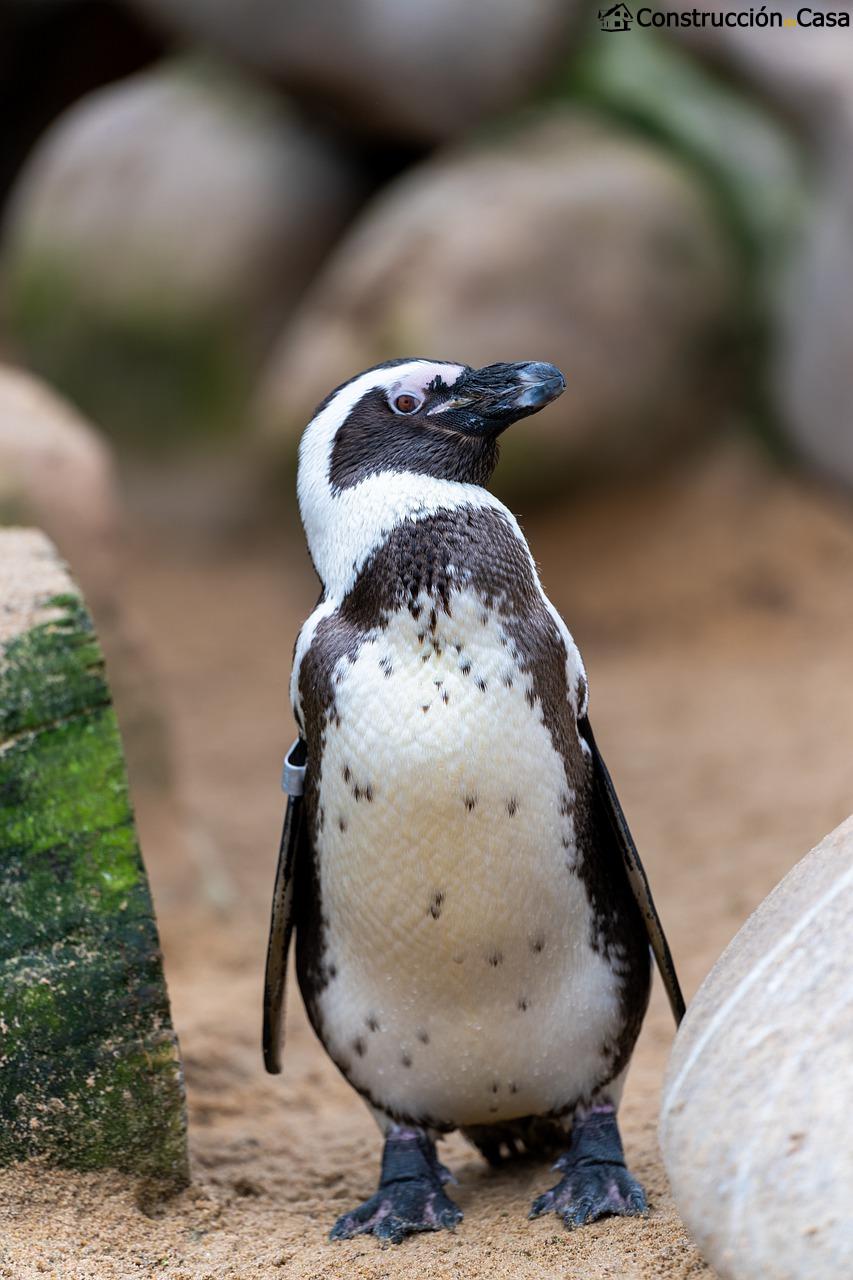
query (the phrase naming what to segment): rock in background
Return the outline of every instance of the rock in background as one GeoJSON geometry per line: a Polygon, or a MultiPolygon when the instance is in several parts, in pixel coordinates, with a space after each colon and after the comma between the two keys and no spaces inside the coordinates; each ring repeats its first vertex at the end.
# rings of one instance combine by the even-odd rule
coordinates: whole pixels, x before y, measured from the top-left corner
{"type": "Polygon", "coordinates": [[[0,363],[0,526],[31,525],[43,529],[72,567],[94,615],[112,667],[113,690],[122,715],[123,732],[133,778],[138,785],[153,787],[166,802],[172,783],[170,737],[166,728],[144,642],[123,598],[121,566],[122,519],[119,483],[110,449],[95,428],[44,383],[25,372],[0,363]]]}
{"type": "Polygon", "coordinates": [[[0,524],[34,525],[44,530],[71,564],[102,626],[115,614],[119,575],[117,557],[121,523],[115,469],[107,446],[97,433],[71,406],[29,373],[0,363],[0,524]]]}
{"type": "Polygon", "coordinates": [[[61,1166],[79,1168],[113,1167],[180,1186],[188,1179],[183,1089],[177,1042],[172,1028],[152,904],[135,834],[118,731],[104,675],[102,657],[81,597],[45,536],[32,531],[0,530],[0,915],[0,1002],[3,1036],[0,1051],[0,1162],[39,1156],[61,1166]]]}
{"type": "Polygon", "coordinates": [[[149,22],[117,0],[22,0],[4,0],[0,8],[0,100],[3,104],[3,145],[0,151],[0,207],[18,168],[42,130],[71,102],[98,86],[135,71],[162,54],[164,41],[149,22]]]}
{"type": "MultiPolygon", "coordinates": [[[[666,32],[672,39],[742,81],[753,92],[765,98],[783,116],[820,144],[853,109],[853,27],[819,26],[813,24],[793,29],[767,26],[671,27],[666,32]]],[[[808,7],[812,14],[850,12],[847,5],[816,0],[808,7]]],[[[728,0],[711,0],[702,7],[707,13],[733,12],[728,0]]],[[[668,0],[669,11],[693,11],[693,0],[668,0]]],[[[781,13],[783,17],[795,17],[799,6],[787,10],[767,6],[765,13],[781,13]]],[[[759,14],[761,6],[755,5],[752,12],[759,14]]]]}
{"type": "Polygon", "coordinates": [[[362,130],[385,137],[432,143],[457,135],[491,115],[511,109],[532,94],[565,57],[584,7],[580,0],[418,0],[244,0],[134,0],[139,11],[162,20],[167,29],[181,33],[277,80],[286,90],[349,129],[362,130]]]}
{"type": "Polygon", "coordinates": [[[481,365],[501,359],[533,358],[555,362],[568,377],[568,391],[547,413],[506,434],[500,478],[504,493],[560,486],[587,473],[636,469],[684,448],[717,422],[728,391],[722,378],[730,335],[734,266],[729,244],[708,206],[705,193],[688,172],[654,146],[577,112],[557,110],[489,141],[440,155],[404,176],[372,204],[336,251],[273,357],[259,408],[265,432],[289,456],[318,401],[336,384],[369,366],[402,355],[420,355],[481,365]]]}
{"type": "Polygon", "coordinates": [[[677,1207],[704,1254],[724,1280],[847,1280],[853,1272],[850,1189],[853,1184],[853,1115],[847,1103],[853,1089],[853,988],[849,947],[853,924],[853,819],[849,819],[800,862],[748,920],[703,983],[678,1034],[665,1082],[660,1125],[660,1140],[677,1207]]]}
{"type": "Polygon", "coordinates": [[[362,181],[336,147],[297,119],[278,98],[210,64],[192,61],[162,66],[90,95],[61,117],[43,138],[24,169],[10,205],[2,261],[6,314],[11,333],[32,366],[70,396],[108,431],[125,431],[139,440],[169,440],[197,432],[216,434],[238,425],[264,344],[290,310],[361,196],[362,181]]]}
{"type": "MultiPolygon", "coordinates": [[[[768,377],[776,420],[798,460],[825,479],[853,489],[853,382],[852,378],[853,322],[849,300],[853,283],[853,27],[812,27],[793,29],[731,27],[671,30],[672,37],[735,77],[774,107],[780,119],[789,121],[809,154],[809,202],[799,220],[798,235],[790,240],[785,261],[778,262],[775,285],[769,296],[772,335],[769,351],[768,377]]],[[[815,3],[811,14],[848,12],[845,6],[815,3]]],[[[674,7],[692,8],[685,0],[679,0],[674,7]]]]}

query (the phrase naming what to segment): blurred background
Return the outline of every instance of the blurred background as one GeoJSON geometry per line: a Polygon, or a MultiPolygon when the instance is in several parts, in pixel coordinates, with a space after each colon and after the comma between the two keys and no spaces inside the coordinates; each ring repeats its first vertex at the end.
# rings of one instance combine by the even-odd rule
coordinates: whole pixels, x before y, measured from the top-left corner
{"type": "MultiPolygon", "coordinates": [[[[280,760],[294,733],[287,692],[293,641],[318,592],[295,510],[295,457],[300,432],[329,389],[366,366],[405,354],[478,363],[522,359],[552,360],[567,374],[568,390],[547,412],[509,432],[494,487],[522,519],[548,590],[578,640],[590,673],[592,719],[644,857],[689,995],[750,911],[800,856],[853,810],[853,412],[853,46],[848,28],[640,27],[635,8],[567,0],[0,0],[0,522],[44,527],[67,558],[94,611],[122,724],[143,847],[155,895],[190,1095],[196,1187],[169,1215],[155,1260],[129,1199],[104,1191],[103,1175],[28,1191],[26,1217],[47,1259],[80,1250],[79,1205],[96,1224],[97,1276],[127,1275],[127,1249],[154,1275],[265,1274],[355,1265],[357,1241],[326,1258],[323,1233],[342,1202],[362,1198],[373,1183],[376,1139],[356,1100],[316,1048],[293,992],[284,1080],[264,1079],[259,1054],[260,984],[281,812],[280,760]]],[[[658,991],[627,1093],[627,1142],[658,1207],[637,1254],[623,1223],[586,1238],[583,1273],[638,1276],[700,1275],[702,1269],[669,1203],[654,1139],[657,1091],[672,1031],[658,991]]],[[[527,1189],[500,1175],[465,1214],[526,1275],[504,1216],[527,1189]]],[[[550,1224],[523,1225],[532,1275],[565,1274],[550,1224]]]]}

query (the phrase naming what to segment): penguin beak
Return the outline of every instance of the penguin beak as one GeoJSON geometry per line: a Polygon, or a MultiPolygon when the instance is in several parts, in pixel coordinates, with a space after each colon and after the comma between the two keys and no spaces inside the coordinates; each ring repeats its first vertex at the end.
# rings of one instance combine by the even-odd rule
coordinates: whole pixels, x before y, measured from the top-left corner
{"type": "Polygon", "coordinates": [[[458,411],[460,425],[466,434],[496,436],[518,420],[536,413],[561,395],[566,386],[566,379],[557,367],[548,363],[532,361],[511,363],[498,363],[470,372],[454,386],[452,399],[440,407],[442,411],[458,411]]]}

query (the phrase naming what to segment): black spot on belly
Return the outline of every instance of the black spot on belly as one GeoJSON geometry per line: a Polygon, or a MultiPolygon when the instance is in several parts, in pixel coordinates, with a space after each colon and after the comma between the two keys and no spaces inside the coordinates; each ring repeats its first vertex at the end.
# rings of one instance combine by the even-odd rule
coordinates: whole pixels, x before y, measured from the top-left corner
{"type": "Polygon", "coordinates": [[[443,691],[441,696],[442,702],[446,705],[448,704],[450,699],[447,690],[443,691]]]}
{"type": "Polygon", "coordinates": [[[467,675],[471,672],[472,665],[469,660],[461,665],[460,669],[463,675],[467,675]]]}
{"type": "Polygon", "coordinates": [[[408,1052],[404,1051],[401,1055],[400,1061],[402,1066],[405,1068],[410,1068],[412,1064],[412,1059],[408,1052]]]}
{"type": "Polygon", "coordinates": [[[428,914],[435,920],[439,919],[441,914],[445,899],[445,895],[444,891],[435,891],[432,896],[428,910],[428,914]]]}
{"type": "Polygon", "coordinates": [[[429,1043],[429,1036],[426,1030],[420,1029],[416,1032],[418,1040],[425,1045],[429,1043]]]}
{"type": "Polygon", "coordinates": [[[491,951],[488,957],[488,962],[491,967],[497,967],[503,963],[503,953],[499,950],[496,949],[491,951]]]}
{"type": "Polygon", "coordinates": [[[329,980],[334,980],[337,976],[338,972],[337,967],[334,963],[330,963],[326,968],[326,974],[329,980]]]}
{"type": "Polygon", "coordinates": [[[366,1025],[369,1031],[376,1032],[380,1030],[380,1024],[377,1018],[374,1014],[370,1014],[365,1018],[366,1025]]]}
{"type": "Polygon", "coordinates": [[[476,682],[477,686],[480,691],[485,692],[487,688],[487,683],[483,678],[478,678],[476,682]]]}
{"type": "Polygon", "coordinates": [[[508,1087],[510,1094],[516,1094],[518,1091],[518,1085],[514,1082],[510,1082],[508,1087]]]}
{"type": "Polygon", "coordinates": [[[530,949],[535,954],[539,954],[543,951],[545,944],[544,936],[538,935],[530,939],[530,949]]]}
{"type": "Polygon", "coordinates": [[[422,608],[420,604],[412,604],[410,607],[410,612],[413,619],[417,621],[421,614],[422,608]]]}
{"type": "Polygon", "coordinates": [[[422,712],[427,713],[430,708],[430,704],[425,704],[427,705],[422,705],[421,710],[422,708],[422,712]]]}
{"type": "Polygon", "coordinates": [[[464,804],[467,811],[472,812],[477,804],[477,795],[466,795],[464,798],[464,804]]]}
{"type": "Polygon", "coordinates": [[[523,1012],[528,1010],[529,1006],[529,1000],[523,996],[517,1002],[517,1008],[523,1012]]]}
{"type": "Polygon", "coordinates": [[[363,1038],[359,1036],[352,1042],[352,1047],[356,1054],[360,1057],[364,1056],[366,1049],[366,1044],[363,1038]]]}
{"type": "Polygon", "coordinates": [[[509,816],[514,817],[518,810],[518,802],[515,796],[509,798],[506,804],[506,809],[509,816]]]}
{"type": "Polygon", "coordinates": [[[429,630],[434,633],[437,627],[437,613],[435,608],[432,607],[429,618],[429,630]]]}
{"type": "Polygon", "coordinates": [[[379,662],[379,668],[384,671],[384,676],[387,678],[393,673],[393,664],[389,656],[386,655],[381,658],[379,662]]]}
{"type": "Polygon", "coordinates": [[[511,675],[508,674],[504,676],[503,681],[504,686],[508,689],[512,689],[514,686],[514,681],[511,675]]]}
{"type": "Polygon", "coordinates": [[[491,1085],[491,1091],[493,1094],[497,1094],[499,1090],[499,1083],[495,1080],[491,1085]]]}
{"type": "Polygon", "coordinates": [[[339,817],[338,822],[339,828],[342,833],[346,831],[347,827],[346,821],[343,817],[339,817]]]}
{"type": "Polygon", "coordinates": [[[343,770],[343,776],[344,782],[348,784],[351,778],[351,771],[349,765],[344,765],[343,770]]]}

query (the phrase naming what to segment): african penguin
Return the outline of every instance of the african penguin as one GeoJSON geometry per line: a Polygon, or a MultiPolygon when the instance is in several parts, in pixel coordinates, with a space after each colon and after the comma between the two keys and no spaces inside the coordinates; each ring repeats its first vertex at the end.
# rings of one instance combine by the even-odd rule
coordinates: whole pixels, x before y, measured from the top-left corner
{"type": "Polygon", "coordinates": [[[493,1161],[522,1147],[540,1152],[562,1146],[558,1185],[534,1201],[533,1216],[554,1209],[570,1227],[610,1214],[643,1214],[645,1193],[625,1165],[616,1116],[626,1071],[649,998],[651,936],[678,1016],[680,993],[635,849],[589,726],[587,677],[573,638],[543,589],[517,519],[487,489],[504,429],[552,402],[566,387],[558,368],[534,361],[483,367],[407,358],[363,372],[330,394],[305,430],[299,451],[298,505],[323,594],[297,639],[290,695],[307,756],[303,820],[292,829],[283,911],[287,927],[271,950],[282,973],[291,926],[297,931],[297,976],[311,1023],[334,1063],[369,1105],[386,1139],[378,1192],[335,1224],[335,1239],[366,1232],[396,1243],[409,1233],[455,1226],[462,1215],[443,1189],[450,1175],[436,1159],[436,1137],[459,1128],[493,1161]]]}

